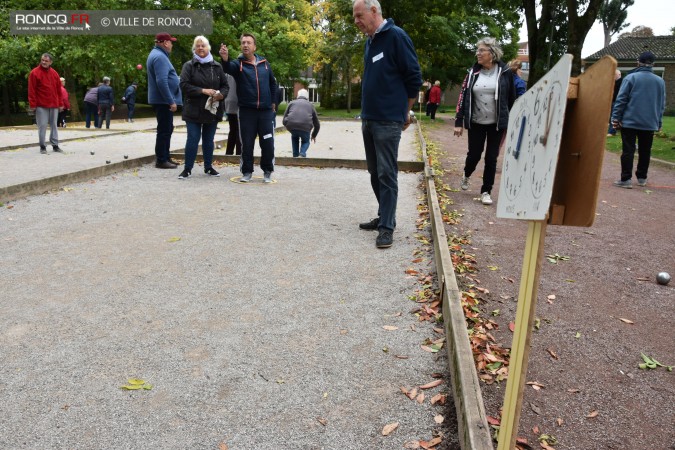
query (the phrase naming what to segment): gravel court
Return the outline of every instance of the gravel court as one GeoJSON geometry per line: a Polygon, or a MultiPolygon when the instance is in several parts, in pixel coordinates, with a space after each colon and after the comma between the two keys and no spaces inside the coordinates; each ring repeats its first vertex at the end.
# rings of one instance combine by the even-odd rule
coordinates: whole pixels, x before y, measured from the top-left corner
{"type": "MultiPolygon", "coordinates": [[[[276,167],[274,185],[232,183],[227,179],[238,174],[237,167],[222,167],[223,178],[212,179],[199,174],[185,181],[176,180],[177,171],[160,171],[148,166],[14,202],[12,209],[0,209],[3,253],[0,353],[2,357],[0,392],[5,400],[0,408],[0,448],[215,448],[221,441],[235,449],[332,449],[401,448],[406,441],[431,438],[436,414],[455,410],[451,404],[442,409],[408,400],[398,388],[428,383],[433,372],[445,372],[446,362],[420,350],[419,345],[432,333],[422,325],[411,331],[413,305],[407,298],[417,285],[403,273],[414,257],[419,174],[400,174],[400,193],[394,247],[384,251],[374,248],[375,233],[358,230],[357,223],[371,218],[377,210],[366,172],[353,170],[276,167]],[[119,389],[130,377],[144,378],[155,386],[152,390],[127,392],[119,389]],[[382,426],[395,421],[402,424],[390,437],[381,436],[382,426]],[[383,325],[399,326],[397,331],[384,331],[383,325]]],[[[447,442],[457,433],[444,426],[447,442]]],[[[444,387],[427,392],[428,398],[444,387]]]]}

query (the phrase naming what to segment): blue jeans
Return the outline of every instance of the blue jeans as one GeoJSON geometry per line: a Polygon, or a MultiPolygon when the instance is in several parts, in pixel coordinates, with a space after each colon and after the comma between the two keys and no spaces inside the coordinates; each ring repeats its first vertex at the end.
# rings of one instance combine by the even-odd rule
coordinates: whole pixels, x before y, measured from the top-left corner
{"type": "Polygon", "coordinates": [[[90,128],[91,119],[93,116],[94,123],[94,127],[98,127],[98,106],[95,104],[89,102],[85,102],[86,112],[85,120],[86,128],[90,128]]]}
{"type": "Polygon", "coordinates": [[[263,110],[242,107],[239,111],[239,126],[242,145],[242,152],[240,164],[242,174],[253,173],[254,160],[253,155],[256,136],[258,137],[261,150],[260,166],[263,171],[270,173],[274,171],[274,136],[273,119],[275,114],[271,109],[263,110]]]}
{"type": "Polygon", "coordinates": [[[397,175],[398,171],[397,158],[403,123],[402,122],[362,120],[362,132],[365,149],[367,166],[373,191],[378,201],[379,229],[395,230],[396,224],[395,220],[398,191],[397,175]]]}
{"type": "Polygon", "coordinates": [[[306,157],[306,152],[310,145],[310,131],[290,130],[291,137],[293,157],[306,157]]]}
{"type": "Polygon", "coordinates": [[[173,112],[169,109],[169,105],[163,104],[156,104],[152,106],[156,114],[157,122],[155,153],[156,155],[156,162],[160,163],[168,161],[170,158],[170,149],[171,137],[174,129],[173,122],[173,112]]]}
{"type": "Polygon", "coordinates": [[[204,169],[212,168],[212,164],[214,148],[214,138],[217,127],[217,122],[209,123],[199,123],[186,121],[187,135],[187,139],[185,149],[185,170],[192,171],[195,161],[198,149],[198,145],[201,137],[204,165],[204,169]]]}
{"type": "Polygon", "coordinates": [[[127,103],[128,114],[127,115],[129,120],[131,120],[134,118],[135,104],[136,103],[127,103]]]}

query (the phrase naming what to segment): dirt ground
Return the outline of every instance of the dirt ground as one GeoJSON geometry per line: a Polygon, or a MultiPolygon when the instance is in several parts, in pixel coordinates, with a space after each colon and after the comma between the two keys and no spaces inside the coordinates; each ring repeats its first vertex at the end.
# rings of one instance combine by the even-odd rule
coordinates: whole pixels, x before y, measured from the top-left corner
{"type": "MultiPolygon", "coordinates": [[[[675,221],[675,169],[651,164],[647,188],[620,189],[611,185],[620,173],[619,156],[606,151],[594,225],[588,228],[548,226],[545,241],[545,255],[565,256],[554,264],[543,258],[536,313],[540,326],[532,335],[527,381],[538,383],[525,387],[518,437],[524,437],[532,448],[542,448],[538,438],[544,434],[552,436],[547,442],[556,449],[623,449],[638,450],[675,449],[675,374],[662,367],[651,370],[638,369],[642,352],[664,364],[675,365],[675,281],[664,287],[655,282],[656,275],[663,270],[675,276],[675,236],[672,225],[675,221]]],[[[457,275],[461,289],[476,281],[485,292],[480,297],[480,311],[498,324],[492,334],[500,345],[509,348],[513,334],[508,327],[515,317],[527,227],[527,222],[496,218],[496,211],[502,162],[500,156],[492,206],[483,206],[478,199],[483,167],[482,161],[473,175],[470,191],[461,191],[459,187],[467,146],[466,137],[453,137],[451,117],[442,115],[440,120],[423,126],[426,139],[436,144],[444,171],[443,179],[453,204],[448,208],[461,214],[456,225],[446,225],[447,236],[467,237],[469,243],[462,249],[475,257],[477,272],[457,275]]],[[[506,385],[506,381],[481,384],[487,415],[499,419],[506,385]]]]}

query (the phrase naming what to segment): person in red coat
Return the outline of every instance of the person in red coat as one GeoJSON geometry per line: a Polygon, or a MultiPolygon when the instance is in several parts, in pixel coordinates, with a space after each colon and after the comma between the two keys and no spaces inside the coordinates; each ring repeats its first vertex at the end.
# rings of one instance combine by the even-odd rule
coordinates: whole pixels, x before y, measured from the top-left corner
{"type": "Polygon", "coordinates": [[[35,110],[35,116],[38,127],[39,137],[40,152],[46,154],[45,138],[47,125],[51,127],[50,142],[55,152],[64,152],[59,148],[58,141],[57,121],[59,113],[64,107],[61,91],[62,85],[58,73],[51,67],[53,58],[49,53],[44,53],[41,57],[40,64],[30,72],[28,79],[28,96],[30,108],[35,110]]]}
{"type": "Polygon", "coordinates": [[[65,78],[61,77],[60,80],[62,85],[61,88],[61,93],[63,104],[63,110],[60,110],[58,117],[58,126],[66,128],[66,122],[65,118],[67,113],[70,109],[69,95],[65,87],[65,82],[66,82],[65,78]]]}
{"type": "Polygon", "coordinates": [[[429,102],[428,107],[429,113],[431,120],[435,120],[435,115],[441,101],[441,96],[440,81],[437,80],[431,88],[429,94],[429,102]]]}

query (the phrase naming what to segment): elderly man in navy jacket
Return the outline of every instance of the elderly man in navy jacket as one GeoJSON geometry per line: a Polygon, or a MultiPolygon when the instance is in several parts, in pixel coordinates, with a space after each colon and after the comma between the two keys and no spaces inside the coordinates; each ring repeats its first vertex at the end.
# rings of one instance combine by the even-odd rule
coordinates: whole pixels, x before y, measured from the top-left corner
{"type": "Polygon", "coordinates": [[[365,45],[364,70],[362,81],[362,129],[368,170],[371,178],[371,184],[379,205],[377,218],[358,226],[365,230],[380,230],[375,244],[379,248],[386,248],[392,246],[397,202],[398,187],[397,176],[398,172],[397,159],[401,132],[409,127],[411,119],[409,113],[415,102],[422,83],[421,72],[416,53],[412,41],[405,31],[395,25],[392,19],[384,20],[378,0],[353,0],[353,17],[357,26],[368,38],[365,45]]]}
{"type": "Polygon", "coordinates": [[[660,130],[662,126],[662,118],[665,108],[665,83],[663,79],[653,73],[654,55],[651,51],[645,51],[638,57],[638,67],[626,77],[622,83],[613,107],[612,118],[612,124],[615,129],[621,129],[622,143],[621,168],[621,178],[613,184],[619,187],[632,189],[632,169],[637,140],[639,144],[638,149],[638,162],[635,174],[639,186],[646,186],[654,132],[660,130]]]}
{"type": "Polygon", "coordinates": [[[155,151],[156,155],[156,168],[173,169],[178,166],[170,157],[170,144],[173,131],[173,115],[179,105],[182,105],[182,94],[178,75],[169,58],[176,38],[167,33],[158,33],[155,38],[155,46],[149,54],[146,65],[148,76],[148,102],[154,109],[157,119],[157,130],[155,151]]]}

